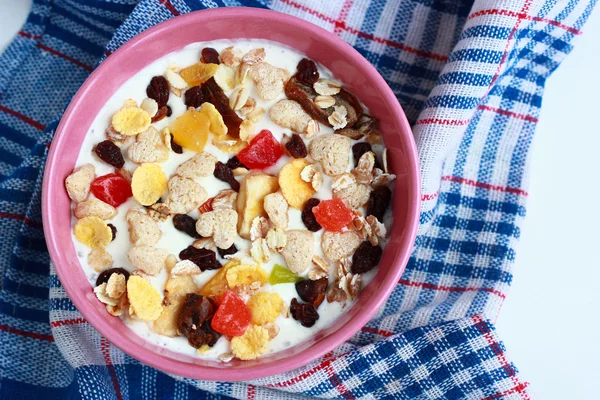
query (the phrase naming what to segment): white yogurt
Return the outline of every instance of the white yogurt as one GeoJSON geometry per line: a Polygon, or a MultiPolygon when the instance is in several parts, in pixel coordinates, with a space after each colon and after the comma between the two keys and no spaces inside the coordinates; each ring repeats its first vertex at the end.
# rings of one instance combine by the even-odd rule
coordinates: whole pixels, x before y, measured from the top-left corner
{"type": "MultiPolygon", "coordinates": [[[[220,52],[230,46],[234,46],[244,54],[251,49],[263,47],[266,51],[266,62],[295,74],[297,63],[305,56],[294,50],[271,41],[257,40],[236,41],[223,40],[205,43],[195,43],[161,58],[144,68],[124,84],[110,99],[98,114],[89,130],[81,148],[76,165],[91,164],[95,166],[97,177],[114,172],[114,168],[98,159],[92,152],[93,146],[106,139],[105,132],[114,113],[119,110],[127,99],[134,99],[139,105],[146,97],[146,87],[153,76],[163,75],[168,67],[174,65],[184,67],[198,62],[201,49],[209,46],[220,52]]],[[[307,340],[321,330],[331,325],[352,303],[343,304],[324,301],[318,309],[319,318],[313,327],[305,328],[292,318],[278,317],[276,323],[280,328],[280,334],[269,342],[267,354],[277,352],[307,340]]],[[[145,340],[173,351],[202,358],[217,359],[219,355],[230,352],[230,342],[223,336],[210,350],[200,354],[187,341],[185,337],[172,338],[158,335],[152,331],[151,323],[125,317],[124,321],[127,326],[145,340]]],[[[113,267],[120,267],[132,272],[135,268],[127,260],[127,252],[131,247],[129,240],[128,227],[125,217],[128,210],[134,208],[143,208],[132,198],[118,208],[118,216],[110,221],[118,230],[117,237],[107,248],[114,260],[113,267]]],[[[163,248],[176,255],[192,243],[193,239],[173,227],[172,219],[158,223],[163,234],[156,247],[163,248]]],[[[278,141],[291,132],[275,124],[268,116],[268,108],[286,96],[282,92],[277,99],[268,102],[260,99],[251,81],[248,77],[246,85],[258,106],[267,110],[264,118],[257,123],[256,132],[268,128],[278,141]]],[[[182,98],[171,93],[169,103],[173,115],[154,124],[158,130],[171,125],[186,109],[182,98]]],[[[72,237],[82,267],[92,287],[99,274],[86,262],[90,249],[72,237]]],[[[183,154],[170,153],[168,161],[160,163],[168,178],[174,173],[177,166],[194,155],[193,151],[185,150],[183,154]]],[[[278,292],[287,306],[294,297],[298,297],[293,283],[273,285],[266,284],[261,290],[278,292]]],[[[229,185],[211,176],[197,180],[208,192],[209,197],[215,196],[221,189],[228,189],[229,185]]],[[[301,220],[301,211],[290,208],[288,229],[306,229],[301,220]]],[[[151,282],[162,296],[168,273],[164,269],[157,276],[149,278],[151,282]]],[[[330,199],[332,178],[325,176],[323,187],[313,196],[321,199],[330,199]]],[[[232,155],[221,151],[209,142],[204,150],[216,156],[219,161],[226,162],[232,155]]],[[[269,262],[261,266],[269,274],[275,264],[286,265],[283,256],[274,253],[269,262]]],[[[200,288],[213,277],[217,271],[205,271],[193,278],[200,288]]],[[[277,176],[281,167],[291,160],[285,154],[277,164],[264,171],[277,176]]],[[[314,235],[316,254],[324,258],[320,245],[323,229],[314,235]]],[[[238,236],[234,242],[238,249],[250,249],[251,242],[238,236]]],[[[333,78],[331,72],[319,64],[319,73],[322,78],[333,78]]],[[[369,283],[375,274],[375,270],[363,275],[363,286],[369,283]]],[[[133,172],[137,165],[126,158],[125,168],[133,172]]],[[[320,124],[320,135],[333,132],[332,128],[320,124]]],[[[334,277],[336,265],[330,264],[330,276],[334,277]]],[[[252,258],[248,257],[242,263],[255,264],[252,258]]],[[[354,161],[351,156],[348,172],[353,168],[354,161]]],[[[190,215],[196,219],[199,213],[196,209],[190,215]]],[[[389,230],[392,221],[387,217],[386,225],[389,230]]],[[[73,216],[72,225],[78,221],[73,216]]]]}

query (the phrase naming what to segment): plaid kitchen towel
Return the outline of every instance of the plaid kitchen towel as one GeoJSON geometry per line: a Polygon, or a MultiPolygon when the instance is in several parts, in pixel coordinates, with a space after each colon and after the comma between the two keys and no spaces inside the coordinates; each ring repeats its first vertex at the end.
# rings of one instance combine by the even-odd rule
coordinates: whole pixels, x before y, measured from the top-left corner
{"type": "Polygon", "coordinates": [[[525,209],[529,151],[540,109],[545,80],[569,52],[596,0],[339,0],[142,0],[138,5],[136,0],[34,0],[31,14],[13,42],[0,57],[0,235],[0,271],[3,277],[0,298],[0,398],[86,399],[223,398],[288,399],[304,397],[393,399],[434,398],[462,399],[531,398],[530,388],[509,360],[493,326],[512,279],[511,267],[525,209]],[[413,127],[420,154],[423,186],[421,223],[416,247],[404,274],[387,303],[369,323],[347,343],[306,367],[281,375],[244,383],[194,381],[171,376],[143,365],[109,344],[85,321],[70,302],[50,266],[41,226],[40,187],[47,150],[62,110],[99,60],[150,26],[180,14],[203,8],[232,5],[266,7],[301,17],[331,31],[351,44],[375,65],[397,95],[413,127]]]}

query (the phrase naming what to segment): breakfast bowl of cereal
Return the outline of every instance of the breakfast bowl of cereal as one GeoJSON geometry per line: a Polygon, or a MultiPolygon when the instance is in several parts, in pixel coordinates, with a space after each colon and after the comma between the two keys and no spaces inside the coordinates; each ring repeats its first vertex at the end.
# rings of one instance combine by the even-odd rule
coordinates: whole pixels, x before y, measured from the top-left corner
{"type": "Polygon", "coordinates": [[[59,124],[48,156],[43,185],[43,227],[53,265],[65,290],[84,318],[115,346],[143,362],[170,373],[205,380],[246,380],[272,375],[300,367],[334,349],[363,327],[383,304],[402,275],[415,239],[420,207],[418,157],[409,124],[391,89],[364,57],[334,35],[297,18],[266,10],[227,8],[192,13],[164,22],[133,38],[105,60],[86,81],[72,101],[59,124]]]}

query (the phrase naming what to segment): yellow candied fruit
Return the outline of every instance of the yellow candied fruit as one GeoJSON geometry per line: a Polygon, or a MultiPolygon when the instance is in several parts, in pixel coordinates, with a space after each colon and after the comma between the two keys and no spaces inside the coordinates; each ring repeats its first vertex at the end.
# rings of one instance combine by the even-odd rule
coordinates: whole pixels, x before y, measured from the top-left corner
{"type": "Polygon", "coordinates": [[[283,195],[290,206],[296,209],[302,210],[306,201],[312,197],[315,191],[310,182],[305,182],[301,177],[301,173],[304,168],[311,164],[304,159],[295,159],[282,167],[279,176],[279,184],[283,195]]]}
{"type": "Polygon", "coordinates": [[[191,108],[190,108],[175,120],[172,126],[171,131],[175,142],[184,148],[200,153],[202,152],[207,141],[209,134],[211,121],[206,114],[191,108]]]}
{"type": "Polygon", "coordinates": [[[226,276],[227,271],[230,269],[240,265],[239,261],[234,259],[226,263],[201,289],[200,294],[204,296],[218,296],[224,294],[229,288],[227,283],[226,276]]]}
{"type": "Polygon", "coordinates": [[[191,66],[190,66],[183,69],[179,72],[180,76],[184,79],[189,86],[197,86],[205,82],[214,76],[218,68],[219,64],[206,64],[200,62],[191,66]]]}
{"type": "Polygon", "coordinates": [[[210,350],[212,348],[206,344],[205,344],[198,348],[197,351],[199,354],[203,354],[210,350]]]}
{"type": "Polygon", "coordinates": [[[253,296],[248,303],[252,318],[252,324],[259,325],[263,325],[269,323],[274,322],[281,313],[283,306],[283,301],[280,295],[274,292],[260,292],[253,296]]]}
{"type": "Polygon", "coordinates": [[[131,183],[133,196],[141,205],[148,206],[154,204],[162,195],[167,189],[167,178],[163,170],[159,165],[151,163],[144,163],[135,170],[133,174],[131,183]]]}
{"type": "Polygon", "coordinates": [[[151,125],[151,117],[146,111],[138,107],[129,106],[121,109],[112,116],[112,127],[119,133],[126,136],[133,136],[145,131],[151,125]]]}
{"type": "Polygon", "coordinates": [[[269,335],[267,330],[261,326],[253,325],[247,329],[245,333],[241,336],[233,337],[231,340],[231,346],[232,352],[239,360],[252,360],[258,358],[267,350],[269,339],[269,335]]]}
{"type": "Polygon", "coordinates": [[[223,120],[222,116],[213,104],[206,102],[201,105],[200,112],[207,116],[210,122],[210,131],[217,137],[223,137],[228,133],[228,129],[223,120]]]}
{"type": "Polygon", "coordinates": [[[89,217],[84,217],[77,222],[74,228],[75,237],[83,244],[91,248],[99,248],[106,247],[112,240],[112,231],[105,221],[95,216],[91,216],[89,217]]]}
{"type": "Polygon", "coordinates": [[[159,318],[163,310],[162,301],[160,294],[152,285],[149,281],[144,278],[134,275],[129,278],[127,282],[127,294],[131,309],[135,317],[142,320],[153,321],[159,318]]]}
{"type": "Polygon", "coordinates": [[[233,267],[227,270],[226,274],[226,278],[228,286],[232,288],[238,285],[249,285],[255,282],[260,282],[261,286],[265,284],[268,280],[268,276],[264,269],[257,265],[248,265],[244,264],[233,267]]]}

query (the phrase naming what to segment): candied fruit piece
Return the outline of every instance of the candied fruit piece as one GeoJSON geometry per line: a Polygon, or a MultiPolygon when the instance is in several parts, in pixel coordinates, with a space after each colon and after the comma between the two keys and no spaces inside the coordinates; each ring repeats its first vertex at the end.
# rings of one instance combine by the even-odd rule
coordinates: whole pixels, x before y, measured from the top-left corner
{"type": "Polygon", "coordinates": [[[173,140],[182,147],[194,151],[198,153],[202,152],[207,141],[210,129],[210,120],[207,115],[194,109],[190,108],[175,120],[172,127],[171,132],[173,136],[173,140]]]}
{"type": "Polygon", "coordinates": [[[248,303],[252,319],[252,324],[257,325],[263,325],[269,323],[274,322],[281,313],[283,306],[283,301],[280,295],[274,292],[260,292],[253,296],[248,303]]]}
{"type": "Polygon", "coordinates": [[[197,63],[193,65],[185,68],[181,70],[179,74],[186,82],[190,86],[197,86],[205,82],[213,76],[216,72],[218,68],[217,64],[197,63]]]}
{"type": "Polygon", "coordinates": [[[282,283],[293,283],[303,279],[296,275],[288,269],[278,264],[276,264],[273,268],[269,277],[269,284],[274,285],[282,283]]]}
{"type": "Polygon", "coordinates": [[[167,189],[167,179],[163,170],[159,165],[151,163],[144,163],[135,170],[132,177],[131,188],[134,198],[141,204],[145,206],[149,206],[155,203],[160,199],[162,195],[167,189]]]}
{"type": "Polygon", "coordinates": [[[251,140],[249,146],[240,151],[237,156],[240,161],[248,168],[253,169],[263,169],[276,163],[283,154],[283,151],[280,144],[274,137],[270,131],[266,130],[263,130],[251,140]]]}
{"type": "Polygon", "coordinates": [[[112,240],[112,231],[107,225],[105,221],[97,217],[90,216],[92,217],[84,217],[77,222],[74,228],[75,237],[83,244],[91,248],[95,248],[106,247],[112,240]]]}
{"type": "Polygon", "coordinates": [[[300,281],[295,283],[296,290],[301,299],[307,302],[313,304],[316,308],[322,303],[325,297],[325,294],[328,283],[328,278],[322,278],[317,280],[312,280],[308,279],[300,281]]]}
{"type": "Polygon", "coordinates": [[[222,297],[219,306],[212,319],[211,325],[214,330],[220,333],[230,336],[242,336],[249,326],[251,321],[251,313],[248,307],[240,297],[233,292],[228,290],[222,297]]]}
{"type": "Polygon", "coordinates": [[[120,175],[115,173],[111,173],[97,178],[91,183],[91,191],[98,199],[114,207],[117,207],[124,203],[129,198],[133,195],[130,183],[120,175]]]}
{"type": "Polygon", "coordinates": [[[137,276],[131,276],[127,281],[127,294],[131,309],[136,317],[142,320],[153,321],[157,319],[163,311],[161,295],[158,292],[147,279],[137,276]]]}
{"type": "Polygon", "coordinates": [[[353,212],[347,207],[341,199],[338,198],[334,199],[321,201],[320,204],[313,208],[313,213],[317,221],[325,230],[333,232],[338,232],[352,222],[355,216],[353,212]]]}
{"type": "Polygon", "coordinates": [[[231,343],[231,350],[234,355],[241,360],[252,360],[258,358],[265,352],[268,346],[269,336],[267,329],[266,329],[261,326],[252,325],[254,326],[249,327],[243,335],[232,338],[231,343]]]}
{"type": "Polygon", "coordinates": [[[381,258],[383,250],[379,245],[373,247],[369,241],[363,241],[354,254],[352,259],[351,272],[355,274],[359,274],[367,272],[371,270],[377,266],[381,258]]]}
{"type": "Polygon", "coordinates": [[[241,265],[235,266],[227,270],[225,276],[230,289],[238,285],[249,285],[255,282],[259,282],[261,286],[267,282],[268,277],[264,269],[257,265],[241,265]]]}

